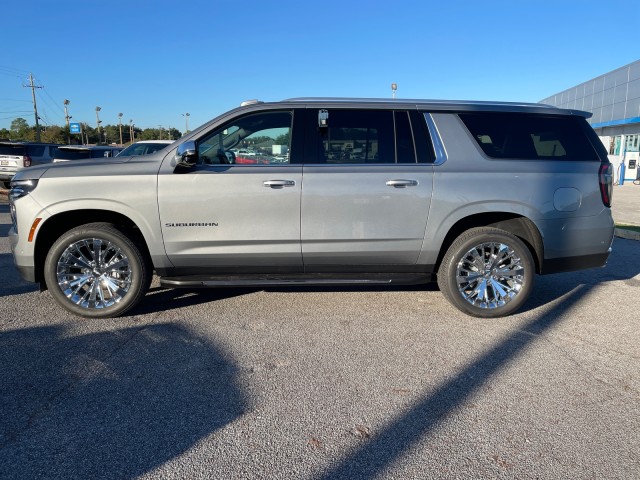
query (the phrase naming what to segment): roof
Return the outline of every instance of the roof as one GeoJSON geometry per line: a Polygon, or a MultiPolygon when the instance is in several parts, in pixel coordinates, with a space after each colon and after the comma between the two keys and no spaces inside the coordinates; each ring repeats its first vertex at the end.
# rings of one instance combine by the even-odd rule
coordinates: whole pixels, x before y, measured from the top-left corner
{"type": "Polygon", "coordinates": [[[319,104],[337,107],[356,106],[360,108],[414,108],[434,111],[489,111],[522,112],[556,114],[570,114],[582,116],[591,116],[589,112],[574,110],[561,109],[554,106],[537,103],[515,102],[483,101],[451,100],[419,99],[357,98],[323,97],[302,97],[288,99],[275,103],[290,104],[301,104],[312,105],[319,104]]]}

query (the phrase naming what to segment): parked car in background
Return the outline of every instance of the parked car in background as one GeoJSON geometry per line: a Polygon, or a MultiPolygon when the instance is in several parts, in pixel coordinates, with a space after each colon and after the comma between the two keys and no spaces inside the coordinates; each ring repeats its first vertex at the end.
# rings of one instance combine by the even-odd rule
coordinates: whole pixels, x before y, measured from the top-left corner
{"type": "Polygon", "coordinates": [[[54,155],[53,162],[56,163],[74,160],[78,160],[96,158],[114,157],[124,149],[122,147],[102,146],[75,146],[60,146],[55,150],[54,155]]]}
{"type": "Polygon", "coordinates": [[[153,153],[164,148],[168,145],[172,144],[175,140],[143,140],[135,143],[127,147],[116,155],[123,157],[127,156],[146,155],[153,153]]]}
{"type": "Polygon", "coordinates": [[[51,162],[53,158],[53,153],[58,144],[15,142],[0,142],[0,179],[5,187],[9,188],[9,182],[18,170],[35,165],[51,162]]]}

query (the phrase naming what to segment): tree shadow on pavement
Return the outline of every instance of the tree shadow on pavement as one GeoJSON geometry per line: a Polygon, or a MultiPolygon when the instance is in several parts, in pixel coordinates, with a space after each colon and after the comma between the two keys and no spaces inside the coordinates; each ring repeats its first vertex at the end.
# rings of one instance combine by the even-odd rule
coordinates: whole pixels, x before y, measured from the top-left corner
{"type": "Polygon", "coordinates": [[[74,336],[61,327],[41,327],[5,332],[0,338],[0,402],[2,409],[0,420],[0,478],[132,478],[149,471],[184,452],[201,439],[230,423],[244,412],[248,403],[236,381],[236,369],[223,350],[184,328],[169,323],[74,336]]]}

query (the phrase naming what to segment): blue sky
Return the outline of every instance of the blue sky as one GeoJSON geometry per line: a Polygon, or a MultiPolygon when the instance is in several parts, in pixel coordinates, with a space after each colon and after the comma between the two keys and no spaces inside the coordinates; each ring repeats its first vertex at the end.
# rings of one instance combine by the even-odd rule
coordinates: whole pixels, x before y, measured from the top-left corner
{"type": "Polygon", "coordinates": [[[271,101],[301,96],[391,97],[391,82],[398,83],[397,97],[518,101],[536,101],[640,58],[640,2],[636,0],[614,0],[408,1],[224,1],[68,1],[34,0],[4,3],[2,10],[3,54],[0,58],[0,128],[7,127],[17,115],[34,124],[30,89],[22,87],[31,71],[42,88],[37,91],[38,109],[46,124],[64,124],[63,99],[70,99],[69,112],[75,120],[95,125],[95,106],[101,106],[100,118],[106,124],[118,124],[118,112],[141,128],[174,127],[184,132],[186,111],[191,129],[250,98],[271,101]]]}

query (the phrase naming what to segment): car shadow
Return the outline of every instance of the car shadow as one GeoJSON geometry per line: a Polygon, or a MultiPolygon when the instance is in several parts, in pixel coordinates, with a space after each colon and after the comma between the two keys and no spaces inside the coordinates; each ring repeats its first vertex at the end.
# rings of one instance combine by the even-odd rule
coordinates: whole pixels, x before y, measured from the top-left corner
{"type": "Polygon", "coordinates": [[[236,368],[220,347],[180,326],[173,324],[159,324],[79,335],[60,327],[38,327],[5,332],[0,338],[0,469],[1,478],[134,478],[159,466],[184,452],[200,440],[238,418],[247,409],[247,400],[236,380],[236,368]]]}
{"type": "Polygon", "coordinates": [[[25,281],[21,278],[19,273],[14,264],[13,257],[11,253],[2,253],[0,256],[0,296],[18,295],[30,292],[38,291],[39,287],[37,284],[25,281]]]}

